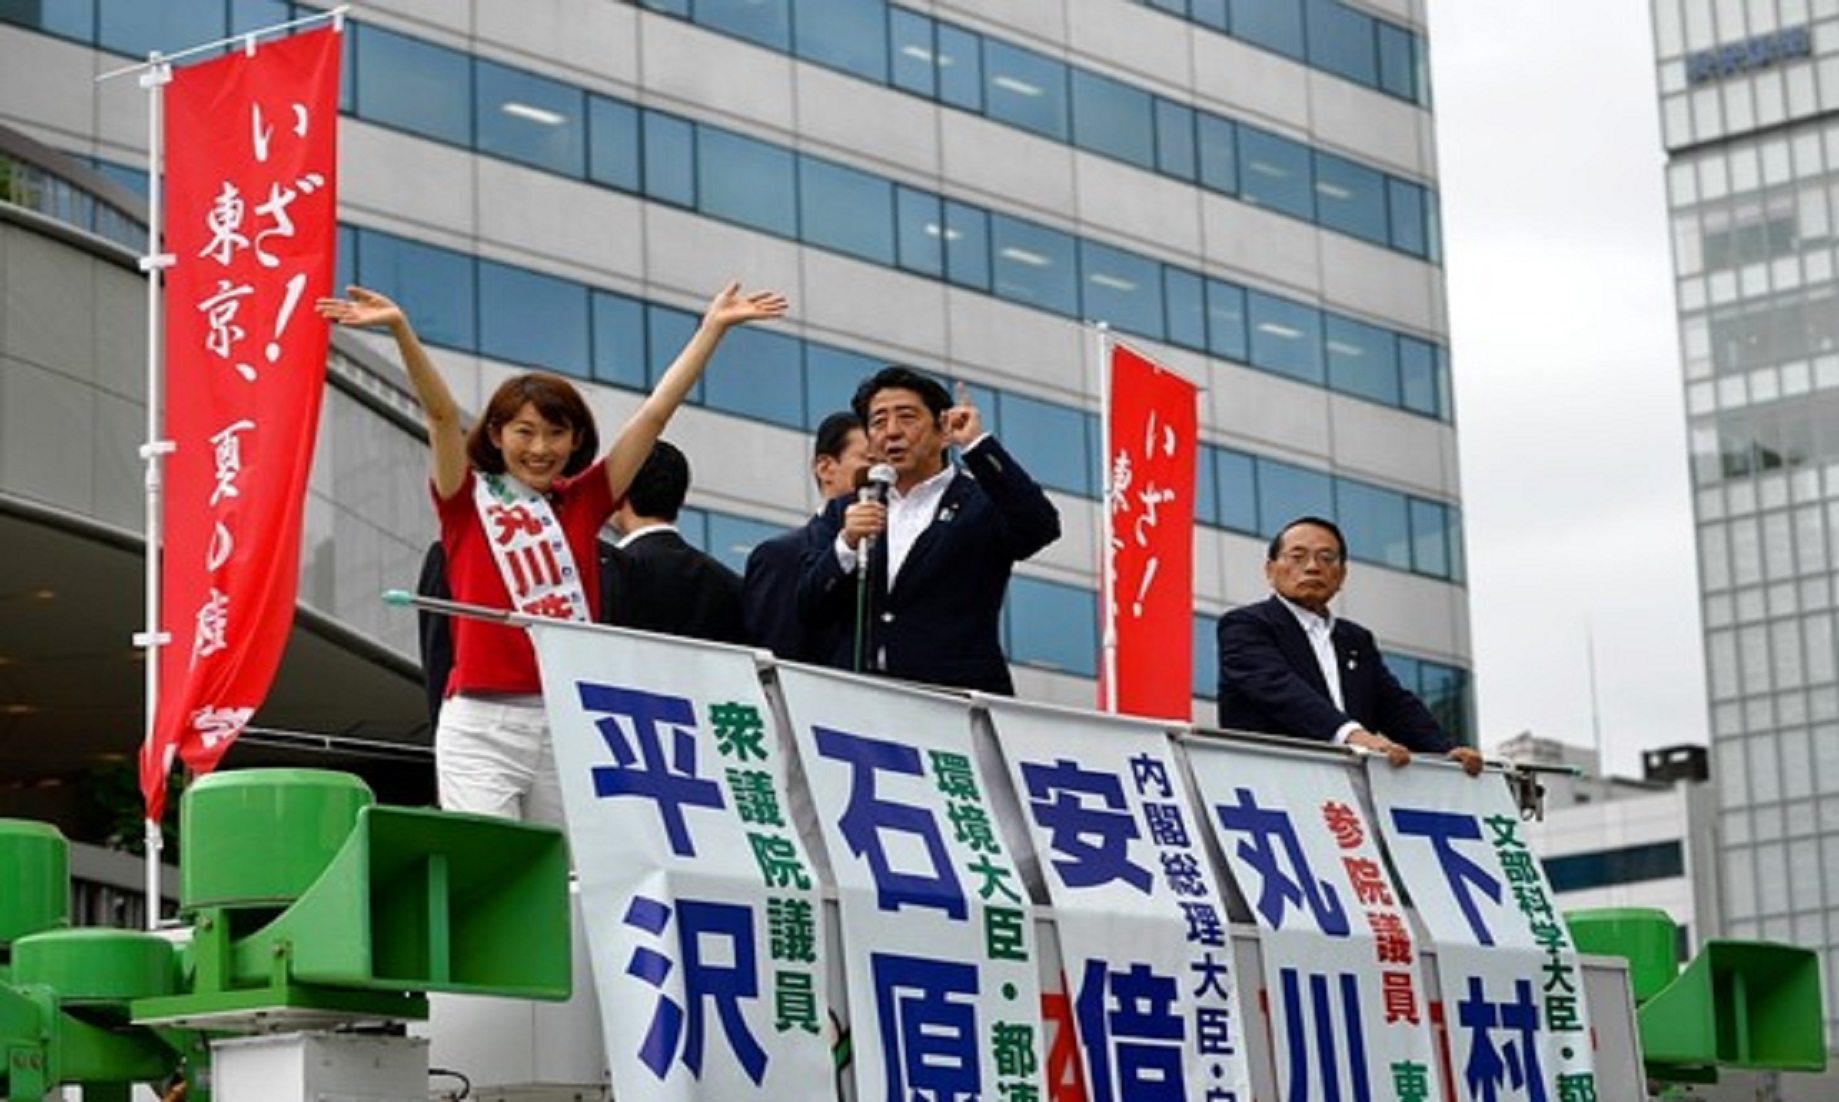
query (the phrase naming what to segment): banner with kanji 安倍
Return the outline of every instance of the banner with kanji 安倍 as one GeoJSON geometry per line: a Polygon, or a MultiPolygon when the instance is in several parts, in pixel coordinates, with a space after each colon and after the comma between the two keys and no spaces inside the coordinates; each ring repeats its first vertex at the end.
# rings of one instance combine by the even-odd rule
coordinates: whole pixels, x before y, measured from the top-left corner
{"type": "Polygon", "coordinates": [[[301,526],[325,374],[328,330],[310,307],[329,291],[333,272],[339,31],[324,28],[176,71],[164,91],[165,249],[172,257],[165,290],[164,435],[174,448],[164,463],[163,547],[148,549],[160,555],[161,628],[169,636],[160,654],[158,709],[140,759],[141,780],[148,818],[158,820],[175,757],[200,775],[213,769],[266,698],[293,622],[301,526]]]}
{"type": "Polygon", "coordinates": [[[615,1093],[626,1102],[704,1102],[742,1098],[799,1102],[824,1093],[832,1074],[821,880],[792,820],[788,760],[750,652],[560,621],[528,625],[538,658],[615,1093]]]}

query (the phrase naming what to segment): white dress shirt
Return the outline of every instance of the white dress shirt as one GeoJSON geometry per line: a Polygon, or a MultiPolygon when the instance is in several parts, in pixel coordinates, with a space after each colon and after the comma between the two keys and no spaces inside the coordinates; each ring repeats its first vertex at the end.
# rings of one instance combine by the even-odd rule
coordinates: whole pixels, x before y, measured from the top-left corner
{"type": "MultiPolygon", "coordinates": [[[[1331,700],[1337,709],[1346,713],[1339,673],[1338,658],[1332,642],[1334,619],[1332,611],[1325,615],[1320,615],[1278,594],[1278,598],[1294,616],[1306,635],[1328,689],[1331,700]]],[[[1336,730],[1332,740],[1336,745],[1344,744],[1348,735],[1362,726],[1357,722],[1350,720],[1336,730]]]]}

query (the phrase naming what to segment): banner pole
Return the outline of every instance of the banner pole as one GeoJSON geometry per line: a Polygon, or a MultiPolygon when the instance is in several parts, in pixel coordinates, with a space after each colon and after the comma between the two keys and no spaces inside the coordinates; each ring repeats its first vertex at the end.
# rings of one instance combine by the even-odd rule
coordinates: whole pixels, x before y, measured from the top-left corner
{"type": "Polygon", "coordinates": [[[1100,421],[1101,440],[1099,484],[1101,491],[1097,521],[1096,551],[1099,558],[1097,574],[1100,580],[1101,649],[1100,656],[1103,689],[1102,710],[1114,714],[1118,711],[1116,602],[1115,597],[1115,559],[1111,545],[1111,520],[1112,498],[1115,491],[1112,458],[1113,442],[1111,438],[1112,396],[1110,369],[1111,334],[1107,322],[1095,322],[1092,329],[1101,402],[1100,421]]]}
{"type": "MultiPolygon", "coordinates": [[[[161,251],[163,228],[162,170],[163,90],[171,75],[170,65],[154,50],[139,79],[148,96],[148,253],[139,260],[147,279],[146,436],[140,453],[146,465],[145,480],[144,630],[133,639],[143,649],[144,705],[143,755],[152,744],[159,702],[161,650],[170,637],[161,631],[160,553],[163,541],[163,458],[173,450],[172,442],[163,438],[163,271],[173,263],[173,257],[161,251]]],[[[145,816],[145,869],[147,929],[157,929],[160,922],[162,830],[159,820],[145,816]]]]}

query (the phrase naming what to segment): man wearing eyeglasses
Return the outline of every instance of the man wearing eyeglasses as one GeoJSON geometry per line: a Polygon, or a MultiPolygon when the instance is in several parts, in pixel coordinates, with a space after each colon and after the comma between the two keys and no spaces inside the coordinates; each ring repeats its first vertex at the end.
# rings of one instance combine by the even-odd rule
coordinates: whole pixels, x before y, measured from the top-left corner
{"type": "Polygon", "coordinates": [[[1480,773],[1484,761],[1477,750],[1454,743],[1419,699],[1403,687],[1386,667],[1371,632],[1355,623],[1335,616],[1329,607],[1346,578],[1346,543],[1336,524],[1308,515],[1288,523],[1267,546],[1266,576],[1275,595],[1262,602],[1226,612],[1217,628],[1220,669],[1219,727],[1299,737],[1382,752],[1395,767],[1409,763],[1412,751],[1442,754],[1459,763],[1471,777],[1480,773]]]}

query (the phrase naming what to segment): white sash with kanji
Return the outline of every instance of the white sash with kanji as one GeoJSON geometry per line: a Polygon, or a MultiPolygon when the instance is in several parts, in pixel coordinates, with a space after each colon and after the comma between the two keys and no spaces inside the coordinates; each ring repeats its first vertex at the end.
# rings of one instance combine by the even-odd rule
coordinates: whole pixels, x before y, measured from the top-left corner
{"type": "Polygon", "coordinates": [[[514,478],[478,472],[475,479],[474,504],[514,611],[557,619],[590,622],[591,617],[581,577],[564,532],[547,498],[514,478]]]}

